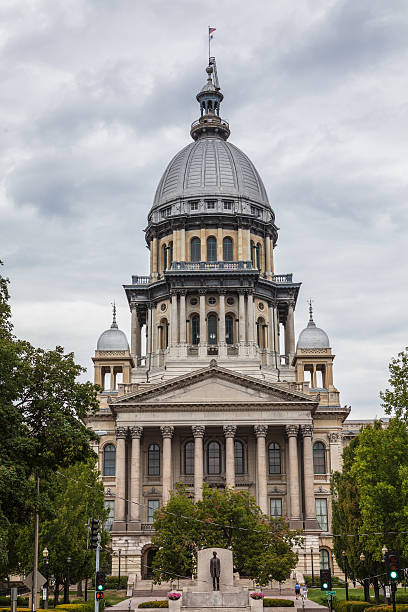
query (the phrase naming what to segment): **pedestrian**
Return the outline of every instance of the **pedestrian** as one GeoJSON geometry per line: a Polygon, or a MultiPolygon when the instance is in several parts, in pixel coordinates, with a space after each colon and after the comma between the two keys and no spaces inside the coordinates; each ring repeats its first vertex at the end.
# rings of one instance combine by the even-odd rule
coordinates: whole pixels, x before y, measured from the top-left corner
{"type": "Polygon", "coordinates": [[[307,599],[308,589],[306,584],[303,584],[302,589],[302,591],[304,599],[307,599]]]}
{"type": "Polygon", "coordinates": [[[298,599],[298,597],[300,594],[300,586],[298,582],[296,582],[295,587],[295,591],[296,599],[298,599]]]}

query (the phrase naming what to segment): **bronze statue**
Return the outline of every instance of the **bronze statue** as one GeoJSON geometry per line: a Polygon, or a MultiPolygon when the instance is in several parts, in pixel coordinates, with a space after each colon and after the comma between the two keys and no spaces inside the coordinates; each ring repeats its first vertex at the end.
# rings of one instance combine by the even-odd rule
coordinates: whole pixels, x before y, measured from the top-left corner
{"type": "Polygon", "coordinates": [[[213,554],[213,558],[210,559],[210,574],[213,580],[213,590],[220,590],[220,560],[217,556],[217,554],[214,550],[213,554]]]}

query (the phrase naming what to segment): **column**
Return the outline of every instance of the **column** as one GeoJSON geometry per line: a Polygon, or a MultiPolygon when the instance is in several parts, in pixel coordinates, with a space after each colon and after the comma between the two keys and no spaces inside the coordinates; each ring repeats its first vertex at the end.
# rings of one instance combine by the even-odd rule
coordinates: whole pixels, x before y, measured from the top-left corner
{"type": "Polygon", "coordinates": [[[301,430],[303,438],[303,460],[304,482],[305,508],[305,529],[319,529],[316,519],[316,515],[314,491],[314,480],[313,457],[312,444],[313,424],[306,424],[301,426],[301,430]]]}
{"type": "Polygon", "coordinates": [[[290,521],[291,527],[296,528],[301,527],[300,514],[300,488],[299,475],[298,452],[298,445],[297,438],[299,429],[299,425],[292,424],[290,425],[286,425],[286,432],[289,442],[289,461],[287,473],[290,502],[290,521]]]}
{"type": "Polygon", "coordinates": [[[152,276],[154,281],[157,278],[158,268],[157,245],[158,247],[157,242],[158,242],[156,237],[154,237],[151,243],[152,245],[152,276]]]}
{"type": "Polygon", "coordinates": [[[110,391],[114,391],[115,389],[115,378],[114,367],[112,366],[110,366],[110,391]]]}
{"type": "Polygon", "coordinates": [[[222,357],[226,357],[227,355],[226,334],[225,325],[225,291],[221,289],[219,297],[219,335],[218,339],[219,351],[219,355],[222,357]]]}
{"type": "Polygon", "coordinates": [[[257,440],[257,500],[258,505],[264,514],[268,514],[267,501],[267,488],[266,465],[266,437],[268,429],[267,425],[260,424],[258,425],[254,425],[254,430],[257,440]]]}
{"type": "Polygon", "coordinates": [[[330,471],[342,471],[341,442],[341,432],[333,432],[328,434],[329,439],[330,455],[330,471]]]}
{"type": "Polygon", "coordinates": [[[141,328],[140,323],[137,312],[136,304],[132,304],[131,309],[131,353],[135,360],[137,366],[137,359],[141,360],[140,359],[141,355],[141,328]]]}
{"type": "Polygon", "coordinates": [[[194,495],[195,501],[202,500],[203,473],[203,440],[205,432],[205,426],[201,425],[193,425],[192,430],[194,438],[194,495]]]}
{"type": "Polygon", "coordinates": [[[237,256],[238,261],[243,261],[243,247],[242,228],[240,227],[238,227],[238,248],[237,252],[238,258],[237,256]]]}
{"type": "Polygon", "coordinates": [[[200,299],[200,330],[199,353],[200,356],[205,356],[206,354],[207,335],[206,334],[206,315],[205,298],[206,298],[204,290],[200,290],[199,301],[200,299]]]}
{"type": "Polygon", "coordinates": [[[255,341],[254,331],[255,323],[254,300],[253,294],[249,293],[247,297],[247,315],[248,337],[248,343],[254,343],[255,341]]]}
{"type": "Polygon", "coordinates": [[[243,230],[243,257],[245,261],[250,261],[251,259],[250,244],[250,229],[248,228],[243,230]]]}
{"type": "Polygon", "coordinates": [[[275,366],[275,354],[274,356],[275,351],[274,332],[274,315],[273,306],[272,302],[268,302],[268,327],[267,350],[268,348],[267,355],[267,361],[268,365],[275,366]]]}
{"type": "Polygon", "coordinates": [[[200,234],[201,246],[201,261],[204,262],[206,261],[206,231],[204,227],[202,227],[201,230],[200,234]]]}
{"type": "Polygon", "coordinates": [[[226,486],[230,488],[235,487],[235,468],[234,445],[234,439],[237,428],[236,425],[224,425],[223,429],[226,440],[226,486]]]}
{"type": "Polygon", "coordinates": [[[186,262],[186,241],[185,228],[180,229],[180,261],[186,262]]]}
{"type": "Polygon", "coordinates": [[[115,433],[116,439],[116,474],[115,497],[115,521],[120,522],[125,522],[126,518],[125,486],[126,480],[126,447],[127,427],[116,427],[115,433]]]}
{"type": "Polygon", "coordinates": [[[170,425],[162,425],[160,428],[163,439],[163,462],[162,460],[163,468],[162,495],[162,504],[165,505],[170,497],[170,492],[172,489],[172,454],[171,443],[174,433],[174,427],[170,425]]]}
{"type": "Polygon", "coordinates": [[[144,429],[140,426],[133,426],[129,428],[132,441],[131,463],[130,486],[130,497],[131,501],[130,506],[130,521],[140,521],[140,475],[141,471],[140,458],[140,440],[144,429]]]}
{"type": "Polygon", "coordinates": [[[178,334],[177,331],[177,294],[173,291],[171,294],[171,298],[170,321],[170,342],[171,346],[175,346],[177,343],[177,338],[178,334]]]}
{"type": "Polygon", "coordinates": [[[244,294],[241,290],[239,293],[239,342],[244,344],[245,340],[245,298],[244,294]]]}
{"type": "Polygon", "coordinates": [[[220,226],[217,229],[217,261],[223,261],[223,230],[220,226]]]}
{"type": "Polygon", "coordinates": [[[287,355],[293,356],[295,352],[295,344],[294,321],[294,306],[291,301],[288,306],[288,312],[285,327],[285,351],[287,355]]]}
{"type": "Polygon", "coordinates": [[[270,237],[266,235],[265,239],[266,259],[266,271],[267,279],[271,279],[271,246],[270,237]]]}
{"type": "Polygon", "coordinates": [[[180,344],[184,344],[187,342],[186,337],[186,295],[184,290],[180,294],[180,344]]]}

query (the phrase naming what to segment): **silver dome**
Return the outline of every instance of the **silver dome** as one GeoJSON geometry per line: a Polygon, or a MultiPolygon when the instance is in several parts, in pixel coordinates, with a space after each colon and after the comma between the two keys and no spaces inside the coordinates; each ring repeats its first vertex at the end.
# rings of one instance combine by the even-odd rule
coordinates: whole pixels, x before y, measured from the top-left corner
{"type": "Polygon", "coordinates": [[[100,336],[97,343],[97,351],[129,351],[129,347],[127,339],[125,333],[119,329],[116,320],[116,307],[114,304],[113,309],[113,320],[110,328],[104,331],[100,336]]]}
{"type": "Polygon", "coordinates": [[[297,344],[297,349],[309,349],[326,348],[330,348],[330,342],[328,336],[325,331],[317,327],[312,319],[309,322],[307,327],[303,329],[299,336],[297,344]]]}
{"type": "Polygon", "coordinates": [[[181,150],[171,161],[164,172],[157,189],[154,201],[153,208],[157,207],[179,198],[215,197],[240,198],[245,197],[254,202],[270,209],[268,198],[262,181],[255,167],[248,157],[237,147],[219,137],[213,136],[203,136],[181,150]]]}

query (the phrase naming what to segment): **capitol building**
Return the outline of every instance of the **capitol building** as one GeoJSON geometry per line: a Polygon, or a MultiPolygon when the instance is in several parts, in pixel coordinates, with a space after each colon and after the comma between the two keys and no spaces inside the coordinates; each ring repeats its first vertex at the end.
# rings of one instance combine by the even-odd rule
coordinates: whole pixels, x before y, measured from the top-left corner
{"type": "Polygon", "coordinates": [[[335,382],[334,356],[328,334],[316,325],[312,308],[296,307],[301,285],[290,272],[275,269],[274,252],[279,236],[274,214],[260,175],[251,160],[229,140],[231,127],[221,116],[222,99],[215,59],[210,57],[204,86],[198,94],[199,116],[190,129],[192,141],[174,156],[161,177],[147,221],[145,237],[150,254],[150,270],[146,276],[133,276],[124,288],[129,304],[131,323],[130,343],[114,317],[111,326],[100,335],[93,358],[95,382],[102,387],[99,410],[86,421],[101,437],[97,449],[112,537],[113,573],[117,573],[120,550],[123,573],[136,581],[150,577],[153,551],[151,541],[154,510],[166,503],[176,483],[183,483],[196,500],[201,497],[203,482],[214,488],[232,487],[250,492],[266,515],[287,517],[291,527],[304,529],[305,545],[299,552],[298,571],[307,575],[330,566],[337,571],[332,553],[330,472],[341,469],[342,447],[353,434],[352,421],[343,424],[351,409],[341,405],[335,382]],[[294,327],[295,310],[306,326],[296,339],[294,327]]]}

